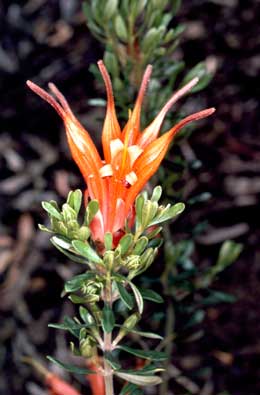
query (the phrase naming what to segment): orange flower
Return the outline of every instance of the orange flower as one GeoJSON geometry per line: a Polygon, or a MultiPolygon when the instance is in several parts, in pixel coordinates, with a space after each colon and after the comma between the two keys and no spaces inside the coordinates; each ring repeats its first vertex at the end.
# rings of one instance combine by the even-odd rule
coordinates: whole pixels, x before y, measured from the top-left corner
{"type": "Polygon", "coordinates": [[[82,395],[77,390],[65,381],[58,376],[54,374],[49,372],[46,376],[45,380],[46,384],[50,389],[50,394],[53,395],[82,395]]]}
{"type": "Polygon", "coordinates": [[[98,65],[106,86],[107,98],[107,109],[102,134],[102,142],[104,159],[101,158],[89,134],[74,116],[65,98],[55,85],[50,82],[49,87],[56,99],[31,81],[27,81],[27,85],[37,94],[53,106],[64,122],[68,141],[73,158],[77,164],[86,182],[88,188],[87,192],[90,198],[98,200],[100,209],[98,213],[92,222],[91,227],[93,239],[103,241],[105,232],[110,232],[114,235],[121,234],[126,220],[132,212],[135,199],[146,183],[157,170],[164,157],[173,138],[180,129],[190,122],[204,118],[212,114],[216,109],[210,108],[191,115],[185,118],[163,135],[158,137],[161,126],[167,113],[174,103],[194,87],[198,81],[196,77],[175,93],[165,105],[150,125],[145,128],[143,132],[140,131],[140,123],[141,107],[146,89],[152,70],[152,66],[148,65],[145,72],[133,111],[129,115],[129,119],[122,131],[119,125],[116,114],[111,81],[103,62],[99,60],[98,65]]]}

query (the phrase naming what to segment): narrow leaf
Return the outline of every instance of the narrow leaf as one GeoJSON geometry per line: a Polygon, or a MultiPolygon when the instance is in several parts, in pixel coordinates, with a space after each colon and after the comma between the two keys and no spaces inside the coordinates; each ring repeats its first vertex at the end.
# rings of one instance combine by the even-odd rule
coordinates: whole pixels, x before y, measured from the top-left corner
{"type": "Polygon", "coordinates": [[[95,251],[95,249],[94,251],[86,241],[85,243],[79,240],[73,240],[72,243],[73,246],[78,253],[84,257],[95,263],[102,264],[103,262],[102,260],[95,251]]]}
{"type": "Polygon", "coordinates": [[[131,374],[119,372],[115,372],[115,375],[119,377],[128,382],[130,382],[141,386],[152,385],[157,385],[161,383],[162,381],[162,379],[160,377],[156,376],[142,376],[131,374]]]}
{"type": "Polygon", "coordinates": [[[135,330],[132,329],[130,332],[136,334],[137,334],[142,337],[161,340],[163,339],[163,337],[157,334],[151,332],[147,332],[135,330]]]}
{"type": "Polygon", "coordinates": [[[123,255],[127,252],[131,245],[133,241],[133,235],[129,233],[127,234],[125,234],[120,240],[119,244],[121,248],[121,254],[123,255]]]}
{"type": "Polygon", "coordinates": [[[47,359],[55,364],[69,372],[79,374],[96,374],[96,372],[85,368],[81,368],[73,365],[64,363],[53,357],[49,356],[47,356],[47,359]]]}
{"type": "Polygon", "coordinates": [[[112,233],[108,232],[106,234],[105,232],[104,240],[105,248],[106,250],[110,250],[112,249],[113,241],[113,237],[112,233]]]}
{"type": "Polygon", "coordinates": [[[62,216],[60,212],[50,203],[45,201],[43,201],[42,204],[42,206],[44,209],[49,215],[54,217],[59,220],[62,220],[62,216]]]}
{"type": "Polygon", "coordinates": [[[150,226],[152,226],[166,221],[175,217],[180,214],[184,211],[185,207],[184,203],[176,203],[176,204],[172,206],[164,211],[158,216],[155,217],[149,225],[150,226]]]}
{"type": "Polygon", "coordinates": [[[144,305],[143,303],[143,299],[141,294],[137,287],[131,282],[129,280],[129,285],[130,285],[134,294],[136,301],[139,313],[142,314],[143,312],[144,305]]]}
{"type": "Polygon", "coordinates": [[[87,324],[91,325],[94,324],[94,318],[92,316],[85,307],[81,306],[80,305],[79,311],[81,319],[87,324]]]}
{"type": "Polygon", "coordinates": [[[163,361],[167,359],[167,354],[163,352],[151,351],[147,351],[136,349],[126,346],[118,346],[117,348],[135,356],[146,359],[149,359],[155,361],[163,361]]]}
{"type": "Polygon", "coordinates": [[[156,303],[163,303],[164,301],[162,297],[156,292],[155,291],[143,288],[140,288],[139,290],[143,298],[144,299],[155,302],[156,303]]]}
{"type": "Polygon", "coordinates": [[[73,261],[77,262],[78,263],[88,264],[88,262],[84,259],[77,256],[72,253],[69,252],[65,250],[56,243],[54,239],[53,241],[54,238],[51,238],[50,240],[53,245],[62,253],[66,256],[73,261]]]}
{"type": "Polygon", "coordinates": [[[115,319],[114,314],[112,310],[106,303],[102,311],[102,315],[101,322],[103,330],[107,333],[111,333],[115,325],[115,319]]]}
{"type": "Polygon", "coordinates": [[[82,287],[86,280],[87,280],[94,277],[94,275],[92,272],[88,272],[72,277],[70,280],[66,281],[64,288],[66,292],[74,292],[82,288],[82,287]]]}
{"type": "Polygon", "coordinates": [[[134,302],[132,296],[125,288],[122,284],[118,283],[117,284],[117,288],[121,299],[126,306],[131,310],[133,308],[134,302]]]}
{"type": "Polygon", "coordinates": [[[158,202],[162,194],[162,188],[161,186],[157,186],[153,189],[152,198],[151,196],[151,201],[156,202],[158,202]]]}

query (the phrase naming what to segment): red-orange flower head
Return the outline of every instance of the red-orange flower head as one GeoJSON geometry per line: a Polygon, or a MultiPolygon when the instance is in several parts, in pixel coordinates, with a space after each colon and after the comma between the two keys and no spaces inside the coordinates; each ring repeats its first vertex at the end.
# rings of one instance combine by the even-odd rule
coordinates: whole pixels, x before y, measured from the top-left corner
{"type": "Polygon", "coordinates": [[[185,118],[167,132],[158,137],[162,123],[168,111],[176,101],[193,88],[198,83],[198,78],[193,79],[174,94],[151,123],[141,133],[140,124],[141,107],[146,89],[152,70],[152,65],[147,65],[135,105],[123,130],[121,130],[116,115],[111,80],[103,62],[99,60],[98,65],[106,87],[107,97],[107,107],[102,134],[102,142],[104,158],[101,158],[89,134],[75,117],[63,95],[54,84],[50,83],[49,87],[56,99],[31,81],[27,81],[27,85],[37,94],[49,103],[54,108],[64,121],[68,141],[73,158],[77,164],[87,184],[87,191],[90,198],[98,200],[100,209],[98,213],[92,222],[91,227],[93,239],[103,241],[105,232],[110,232],[115,235],[119,231],[125,227],[125,221],[131,213],[135,199],[146,183],[157,170],[166,153],[173,138],[180,129],[190,122],[204,118],[212,114],[216,109],[210,108],[193,114],[185,118]]]}

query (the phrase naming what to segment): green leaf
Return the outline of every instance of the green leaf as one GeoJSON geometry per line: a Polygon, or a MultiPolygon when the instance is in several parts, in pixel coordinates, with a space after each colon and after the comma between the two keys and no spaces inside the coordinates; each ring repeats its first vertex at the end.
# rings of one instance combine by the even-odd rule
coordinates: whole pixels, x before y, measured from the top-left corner
{"type": "Polygon", "coordinates": [[[78,304],[84,304],[86,302],[86,298],[73,294],[71,294],[68,298],[73,302],[71,303],[78,304]]]}
{"type": "Polygon", "coordinates": [[[158,202],[161,197],[162,193],[162,188],[159,184],[159,186],[157,186],[153,189],[152,198],[151,196],[151,201],[156,202],[158,202]]]}
{"type": "Polygon", "coordinates": [[[155,302],[156,303],[163,303],[164,301],[162,297],[156,292],[155,291],[143,288],[140,288],[139,290],[143,298],[143,299],[155,302]]]}
{"type": "Polygon", "coordinates": [[[68,250],[71,248],[71,244],[69,240],[64,237],[60,236],[56,236],[56,235],[52,237],[51,240],[52,241],[57,245],[63,249],[68,250]]]}
{"type": "Polygon", "coordinates": [[[82,325],[77,323],[71,318],[67,316],[64,316],[64,322],[60,324],[56,323],[54,323],[48,324],[48,327],[57,329],[62,330],[68,331],[74,336],[77,338],[79,338],[80,331],[83,327],[84,328],[91,325],[82,325]]]}
{"type": "Polygon", "coordinates": [[[163,361],[167,359],[168,358],[166,353],[162,352],[154,351],[147,351],[136,349],[126,346],[117,346],[117,348],[128,353],[137,357],[138,357],[155,361],[163,361]]]}
{"type": "MultiPolygon", "coordinates": [[[[161,340],[163,339],[163,337],[157,334],[150,332],[139,331],[132,329],[131,328],[130,332],[146,338],[156,339],[161,340]]],[[[123,328],[124,330],[124,327],[123,328]]]]}
{"type": "Polygon", "coordinates": [[[104,55],[104,62],[108,70],[112,75],[113,76],[117,76],[119,73],[119,68],[117,59],[115,55],[109,51],[107,50],[104,55]]]}
{"type": "Polygon", "coordinates": [[[69,372],[77,374],[96,374],[96,372],[85,368],[81,368],[73,365],[64,363],[53,357],[49,356],[47,356],[47,359],[55,364],[69,372]]]}
{"type": "Polygon", "coordinates": [[[133,298],[131,294],[127,291],[123,285],[119,283],[116,283],[119,294],[121,299],[126,306],[131,310],[133,308],[134,304],[133,298]]]}
{"type": "Polygon", "coordinates": [[[135,297],[139,313],[142,314],[143,312],[144,305],[143,303],[143,299],[141,294],[137,287],[130,281],[129,280],[129,284],[132,289],[133,292],[135,297]]]}
{"type": "Polygon", "coordinates": [[[79,240],[73,240],[72,243],[72,245],[77,252],[84,257],[91,261],[95,263],[102,264],[103,262],[102,260],[95,251],[95,249],[94,251],[86,241],[85,243],[79,240]]]}
{"type": "Polygon", "coordinates": [[[79,310],[80,316],[83,321],[87,324],[89,325],[93,325],[94,323],[94,318],[92,316],[85,307],[81,306],[80,305],[79,310]]]}
{"type": "Polygon", "coordinates": [[[59,220],[62,220],[62,216],[60,212],[54,207],[54,205],[49,202],[45,201],[43,201],[42,204],[42,206],[47,213],[52,217],[52,216],[59,220]]]}
{"type": "Polygon", "coordinates": [[[145,229],[151,223],[155,216],[157,212],[158,208],[158,204],[157,202],[153,202],[150,200],[148,200],[144,203],[142,211],[141,223],[143,228],[145,229]]]}
{"type": "MultiPolygon", "coordinates": [[[[67,251],[58,245],[55,241],[54,237],[50,239],[51,243],[61,252],[66,256],[73,261],[77,262],[78,263],[88,264],[88,262],[86,260],[75,255],[74,254],[67,251]]],[[[57,237],[56,235],[55,237],[57,237]]]]}
{"type": "Polygon", "coordinates": [[[185,328],[189,328],[195,325],[197,325],[204,321],[205,315],[205,311],[201,309],[198,310],[197,309],[188,321],[185,326],[185,328]]]}
{"type": "Polygon", "coordinates": [[[160,377],[156,376],[141,376],[133,374],[119,372],[115,372],[115,375],[119,377],[128,382],[129,382],[142,386],[153,385],[157,385],[161,383],[162,381],[162,379],[160,377]]]}
{"type": "Polygon", "coordinates": [[[200,62],[187,73],[181,84],[181,86],[185,85],[187,83],[195,77],[199,77],[199,81],[196,85],[192,90],[192,92],[197,92],[205,88],[209,83],[212,79],[213,76],[207,70],[206,64],[204,62],[200,62]]]}
{"type": "Polygon", "coordinates": [[[210,294],[202,300],[203,305],[213,305],[221,303],[233,303],[237,300],[235,296],[231,294],[218,291],[216,291],[210,290],[210,294]]]}
{"type": "Polygon", "coordinates": [[[78,189],[73,192],[73,207],[77,215],[78,215],[79,212],[81,207],[82,201],[82,194],[81,190],[78,189]]]}
{"type": "Polygon", "coordinates": [[[224,270],[227,266],[231,265],[234,261],[236,261],[241,252],[242,252],[243,246],[242,244],[239,244],[233,241],[227,240],[222,245],[220,250],[218,259],[216,264],[216,268],[217,272],[224,270]]]}
{"type": "Polygon", "coordinates": [[[141,47],[143,52],[146,53],[150,53],[151,49],[155,48],[160,40],[161,36],[161,30],[155,27],[152,27],[145,35],[143,39],[141,47]]]}
{"type": "Polygon", "coordinates": [[[142,212],[145,200],[145,198],[143,194],[139,194],[136,199],[135,204],[136,217],[137,227],[140,226],[142,218],[142,212]]]}
{"type": "Polygon", "coordinates": [[[118,0],[106,0],[104,10],[104,19],[107,21],[116,13],[118,5],[118,0]]]}
{"type": "Polygon", "coordinates": [[[111,250],[113,245],[113,237],[112,233],[108,232],[106,232],[104,238],[105,249],[107,250],[111,250]]]}
{"type": "Polygon", "coordinates": [[[166,370],[161,367],[159,367],[153,363],[148,363],[150,364],[146,364],[143,368],[139,369],[128,369],[126,370],[120,369],[120,372],[126,373],[139,375],[142,376],[153,375],[159,372],[166,370]]]}
{"type": "Polygon", "coordinates": [[[176,204],[162,211],[159,215],[155,217],[149,225],[150,226],[152,226],[166,221],[175,217],[180,214],[184,211],[185,207],[184,203],[176,203],[176,204]]]}
{"type": "Polygon", "coordinates": [[[67,292],[74,292],[82,288],[82,287],[87,279],[88,280],[94,277],[95,276],[93,273],[89,272],[87,272],[73,277],[65,283],[64,290],[67,292]]]}
{"type": "Polygon", "coordinates": [[[127,42],[128,40],[128,34],[126,25],[124,20],[122,16],[118,13],[117,14],[115,18],[115,29],[116,33],[120,40],[127,42]]]}
{"type": "Polygon", "coordinates": [[[137,255],[138,255],[142,254],[146,247],[148,243],[148,238],[144,236],[141,236],[137,241],[133,250],[132,254],[137,255]]]}
{"type": "Polygon", "coordinates": [[[52,233],[53,235],[54,231],[48,228],[41,224],[38,224],[38,228],[42,231],[49,232],[47,233],[52,233]]]}
{"type": "Polygon", "coordinates": [[[103,330],[107,333],[111,333],[115,325],[115,317],[113,311],[109,306],[108,304],[105,304],[103,309],[102,311],[102,315],[101,322],[103,330]]]}
{"type": "Polygon", "coordinates": [[[129,233],[127,233],[120,239],[119,244],[121,248],[121,253],[122,255],[126,254],[126,253],[132,244],[133,242],[133,235],[129,233]]]}
{"type": "Polygon", "coordinates": [[[94,217],[97,213],[99,209],[99,204],[97,200],[90,200],[90,201],[87,206],[86,211],[85,217],[84,220],[84,224],[85,222],[88,227],[92,221],[94,217]]]}
{"type": "Polygon", "coordinates": [[[71,206],[66,203],[62,205],[62,215],[66,223],[70,222],[71,221],[75,221],[77,216],[77,215],[74,209],[70,207],[71,206]]]}

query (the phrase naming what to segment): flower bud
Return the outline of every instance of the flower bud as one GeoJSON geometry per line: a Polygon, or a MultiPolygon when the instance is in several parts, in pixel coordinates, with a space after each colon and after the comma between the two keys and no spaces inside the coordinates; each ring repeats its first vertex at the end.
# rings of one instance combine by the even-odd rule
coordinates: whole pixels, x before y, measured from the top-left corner
{"type": "Polygon", "coordinates": [[[103,261],[106,267],[109,271],[111,271],[114,265],[114,251],[106,251],[103,258],[103,261]]]}
{"type": "Polygon", "coordinates": [[[86,339],[82,339],[80,342],[80,352],[83,357],[88,358],[92,357],[94,355],[95,351],[95,346],[93,341],[91,338],[87,337],[86,339]]]}
{"type": "Polygon", "coordinates": [[[127,318],[120,329],[120,330],[114,342],[116,344],[118,344],[125,335],[132,330],[140,319],[140,314],[138,313],[134,313],[129,317],[127,318]]]}
{"type": "Polygon", "coordinates": [[[139,268],[140,264],[140,256],[136,255],[130,255],[130,256],[126,258],[125,263],[125,267],[129,270],[135,270],[139,268]]]}

